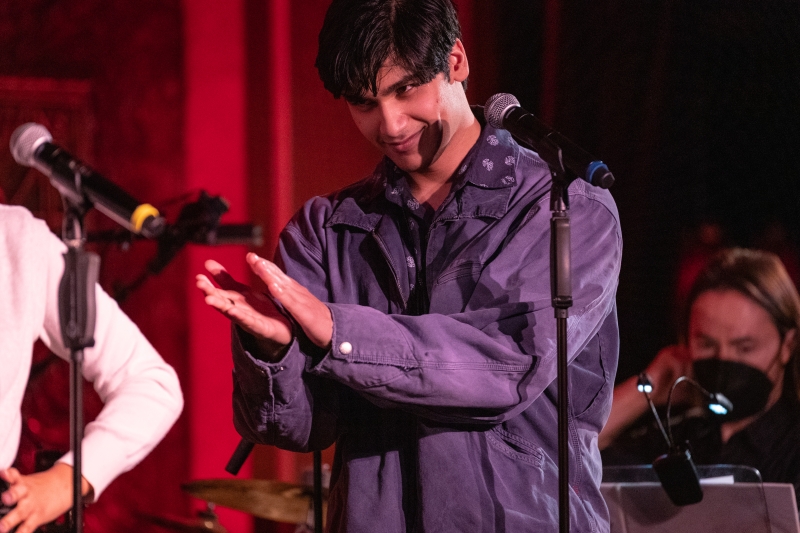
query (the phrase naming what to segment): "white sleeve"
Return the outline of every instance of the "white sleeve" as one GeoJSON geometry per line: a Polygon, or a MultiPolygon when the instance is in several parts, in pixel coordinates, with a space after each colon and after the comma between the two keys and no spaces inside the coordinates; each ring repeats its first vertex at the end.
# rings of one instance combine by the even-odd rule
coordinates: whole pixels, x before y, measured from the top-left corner
{"type": "MultiPolygon", "coordinates": [[[[86,426],[82,449],[82,474],[91,483],[96,498],[120,474],[133,468],[156,446],[175,422],[183,407],[183,399],[176,373],[160,356],[133,322],[121,311],[116,302],[96,285],[96,309],[95,346],[84,351],[83,376],[91,382],[105,404],[97,418],[86,426]]],[[[61,338],[58,314],[58,288],[64,268],[63,256],[64,246],[55,236],[48,237],[48,301],[42,338],[60,357],[69,358],[69,353],[64,347],[61,338]]],[[[59,460],[72,465],[71,452],[59,460]]]]}

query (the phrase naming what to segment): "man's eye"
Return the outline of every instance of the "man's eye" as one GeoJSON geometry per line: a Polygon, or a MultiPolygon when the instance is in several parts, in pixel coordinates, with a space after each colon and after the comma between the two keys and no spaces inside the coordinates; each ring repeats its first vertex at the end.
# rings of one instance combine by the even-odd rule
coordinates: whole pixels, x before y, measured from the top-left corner
{"type": "Polygon", "coordinates": [[[697,342],[696,346],[698,350],[713,350],[716,348],[716,344],[714,342],[705,340],[701,340],[697,342]]]}
{"type": "Polygon", "coordinates": [[[347,100],[349,104],[353,107],[363,111],[370,109],[374,106],[374,102],[368,100],[356,99],[347,100]]]}
{"type": "Polygon", "coordinates": [[[753,344],[748,343],[746,344],[742,344],[738,346],[738,350],[740,354],[744,355],[749,353],[753,351],[755,347],[754,346],[753,344]]]}
{"type": "Polygon", "coordinates": [[[418,86],[415,84],[410,84],[402,87],[397,90],[397,95],[402,95],[406,94],[410,92],[418,86]]]}

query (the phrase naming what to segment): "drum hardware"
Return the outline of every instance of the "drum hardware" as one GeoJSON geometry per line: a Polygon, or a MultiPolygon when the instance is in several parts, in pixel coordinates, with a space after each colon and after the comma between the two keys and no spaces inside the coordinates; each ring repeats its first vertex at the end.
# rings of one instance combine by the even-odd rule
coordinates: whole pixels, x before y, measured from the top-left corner
{"type": "Polygon", "coordinates": [[[206,509],[198,511],[196,518],[190,519],[174,516],[145,514],[141,515],[147,522],[168,530],[187,533],[228,533],[227,529],[220,524],[217,516],[214,510],[214,504],[208,503],[206,509]]]}
{"type": "MultiPolygon", "coordinates": [[[[228,508],[246,512],[257,517],[279,522],[295,524],[306,524],[313,523],[312,487],[272,480],[252,479],[212,479],[189,482],[182,485],[184,491],[204,501],[228,508]]],[[[323,502],[323,517],[327,509],[327,500],[323,502]]],[[[327,499],[327,489],[323,495],[327,499]]]]}

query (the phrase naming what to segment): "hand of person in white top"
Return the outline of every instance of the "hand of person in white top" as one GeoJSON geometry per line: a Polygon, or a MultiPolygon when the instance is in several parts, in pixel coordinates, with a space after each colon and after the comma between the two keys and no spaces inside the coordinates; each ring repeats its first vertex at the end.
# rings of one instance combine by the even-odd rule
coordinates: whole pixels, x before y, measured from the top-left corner
{"type": "MultiPolygon", "coordinates": [[[[9,484],[9,488],[0,497],[6,506],[16,505],[0,522],[0,533],[8,532],[18,525],[17,533],[32,533],[38,526],[51,522],[72,508],[72,467],[64,463],[57,463],[47,471],[23,476],[15,467],[0,471],[0,477],[9,484]]],[[[91,499],[92,487],[86,479],[82,478],[82,493],[87,501],[91,499]]]]}

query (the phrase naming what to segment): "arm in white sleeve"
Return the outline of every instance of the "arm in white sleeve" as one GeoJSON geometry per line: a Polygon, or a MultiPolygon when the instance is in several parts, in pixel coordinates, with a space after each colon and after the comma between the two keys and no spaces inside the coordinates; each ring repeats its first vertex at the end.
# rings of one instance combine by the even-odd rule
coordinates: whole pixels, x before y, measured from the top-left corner
{"type": "MultiPolygon", "coordinates": [[[[133,468],[158,444],[175,422],[183,407],[183,399],[176,373],[160,356],[136,326],[98,285],[96,289],[96,309],[95,346],[84,351],[83,376],[92,383],[105,405],[97,418],[86,426],[82,449],[82,474],[91,483],[96,497],[120,474],[133,468]]],[[[48,275],[47,305],[41,337],[56,354],[68,360],[70,354],[62,343],[58,311],[58,288],[64,269],[63,253],[66,247],[54,236],[50,235],[44,241],[47,247],[48,275]]],[[[61,461],[72,465],[72,454],[68,453],[61,461]]]]}

